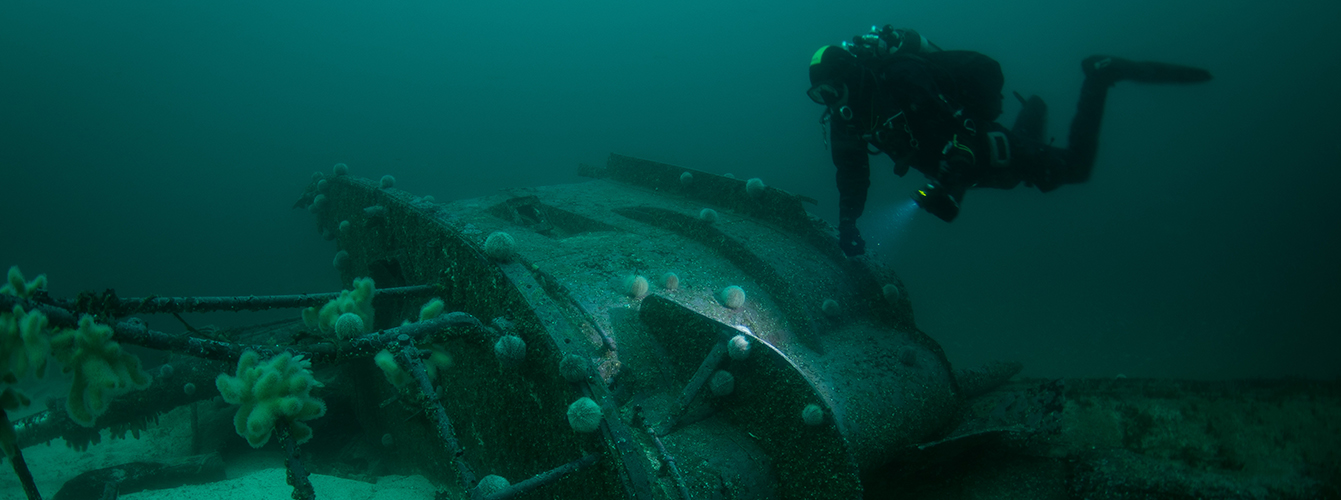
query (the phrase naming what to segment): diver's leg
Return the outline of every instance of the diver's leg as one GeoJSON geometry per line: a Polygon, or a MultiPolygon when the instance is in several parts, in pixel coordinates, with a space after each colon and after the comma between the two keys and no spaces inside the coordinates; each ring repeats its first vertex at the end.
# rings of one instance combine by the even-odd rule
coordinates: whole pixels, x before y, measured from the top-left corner
{"type": "Polygon", "coordinates": [[[1204,69],[1149,61],[1134,61],[1108,56],[1092,56],[1082,61],[1082,69],[1086,75],[1081,91],[1076,114],[1072,121],[1069,133],[1069,144],[1067,150],[1048,147],[1035,147],[1034,160],[1040,164],[1035,168],[1052,169],[1045,182],[1039,184],[1040,189],[1047,191],[1059,184],[1086,182],[1089,178],[1097,155],[1098,139],[1108,90],[1117,82],[1125,80],[1146,83],[1197,83],[1211,80],[1211,74],[1204,69]]]}
{"type": "Polygon", "coordinates": [[[1064,184],[1082,182],[1088,177],[1092,160],[1081,168],[1078,168],[1079,162],[1073,160],[1073,151],[1061,148],[1024,138],[1018,138],[1019,143],[1012,143],[1012,168],[1020,179],[1044,192],[1052,191],[1064,184]]]}
{"type": "MultiPolygon", "coordinates": [[[[1112,84],[1105,79],[1086,78],[1082,86],[1076,112],[1070,125],[1067,164],[1063,171],[1056,172],[1054,179],[1061,183],[1078,183],[1088,180],[1097,154],[1098,138],[1106,101],[1107,93],[1112,84]]],[[[1050,156],[1058,152],[1048,152],[1050,156]]]]}
{"type": "Polygon", "coordinates": [[[830,127],[831,149],[833,162],[836,168],[836,178],[839,195],[839,236],[840,244],[845,254],[851,256],[864,254],[864,241],[856,227],[855,221],[863,214],[870,182],[869,158],[866,147],[866,143],[860,136],[843,124],[831,122],[830,127]]]}
{"type": "Polygon", "coordinates": [[[1211,80],[1210,72],[1200,68],[1148,61],[1135,61],[1109,56],[1096,55],[1085,59],[1082,63],[1082,69],[1086,76],[1083,84],[1076,114],[1072,122],[1069,139],[1069,148],[1071,153],[1072,171],[1067,182],[1083,182],[1087,180],[1097,153],[1098,135],[1108,90],[1117,82],[1125,80],[1146,83],[1199,83],[1211,80]]]}
{"type": "MultiPolygon", "coordinates": [[[[1076,182],[1071,151],[1052,146],[1042,138],[1046,135],[1041,121],[1034,115],[1026,117],[1023,110],[1011,130],[995,122],[983,126],[990,142],[997,133],[1006,138],[1009,161],[1004,168],[995,168],[1001,145],[989,148],[992,143],[982,146],[982,151],[989,151],[993,161],[988,165],[982,165],[978,172],[985,174],[974,180],[975,187],[1010,189],[1022,181],[1045,192],[1053,190],[1065,183],[1076,182]]],[[[1035,106],[1043,106],[1041,99],[1034,95],[1028,102],[1036,102],[1035,106]]]]}
{"type": "Polygon", "coordinates": [[[1017,137],[1042,143],[1047,141],[1047,118],[1048,108],[1045,102],[1038,95],[1033,95],[1026,99],[1019,93],[1015,93],[1016,98],[1020,100],[1022,107],[1010,131],[1017,137]]]}
{"type": "MultiPolygon", "coordinates": [[[[1081,182],[1075,179],[1088,175],[1088,167],[1073,168],[1072,151],[1051,146],[1047,131],[1047,105],[1039,96],[1033,95],[1026,99],[1019,93],[1014,94],[1023,106],[1010,130],[996,123],[988,125],[988,130],[1004,134],[1009,140],[1010,161],[1009,168],[996,175],[995,182],[981,183],[984,187],[1009,189],[1022,181],[1045,192],[1052,190],[1067,182],[1081,182]]],[[[1079,135],[1097,138],[1098,126],[1102,113],[1105,90],[1099,94],[1082,95],[1081,107],[1082,111],[1072,123],[1072,137],[1079,135]],[[1080,135],[1075,132],[1077,122],[1084,131],[1080,135]],[[1097,101],[1097,107],[1092,104],[1097,101]]],[[[1095,142],[1092,138],[1087,146],[1090,151],[1088,165],[1092,165],[1095,142]]]]}

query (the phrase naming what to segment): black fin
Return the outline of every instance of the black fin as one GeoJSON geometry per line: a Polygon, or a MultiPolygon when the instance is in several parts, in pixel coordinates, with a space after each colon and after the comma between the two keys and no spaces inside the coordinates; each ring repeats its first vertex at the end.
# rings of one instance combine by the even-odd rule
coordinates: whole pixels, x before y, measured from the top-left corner
{"type": "Polygon", "coordinates": [[[1149,61],[1133,61],[1116,57],[1096,55],[1082,61],[1082,68],[1088,78],[1100,78],[1113,83],[1124,80],[1146,83],[1199,83],[1211,80],[1212,76],[1208,70],[1187,66],[1149,61]]]}

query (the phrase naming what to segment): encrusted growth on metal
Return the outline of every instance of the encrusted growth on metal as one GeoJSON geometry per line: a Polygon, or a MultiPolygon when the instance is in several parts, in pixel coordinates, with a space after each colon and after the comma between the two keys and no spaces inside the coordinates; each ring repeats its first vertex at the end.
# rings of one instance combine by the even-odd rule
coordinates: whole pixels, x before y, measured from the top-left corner
{"type": "MultiPolygon", "coordinates": [[[[935,436],[956,406],[953,377],[938,346],[915,328],[906,294],[883,294],[882,286],[903,287],[888,269],[842,257],[827,225],[802,210],[803,198],[770,188],[750,194],[742,181],[691,170],[692,183],[679,180],[688,169],[614,155],[594,182],[513,190],[487,197],[436,205],[366,180],[341,177],[326,187],[331,202],[318,216],[326,232],[343,225],[336,244],[349,255],[338,262],[346,279],[371,274],[381,287],[417,284],[441,286],[448,307],[483,318],[506,317],[528,345],[527,360],[522,372],[460,377],[455,366],[451,381],[519,391],[507,397],[479,398],[474,406],[445,404],[458,430],[482,425],[485,440],[543,440],[535,428],[504,438],[505,424],[470,416],[468,412],[515,418],[525,426],[581,396],[591,397],[606,410],[600,435],[613,459],[597,465],[604,482],[618,481],[627,498],[657,498],[685,486],[695,496],[772,491],[756,498],[859,498],[862,470],[880,464],[894,449],[935,436]],[[590,361],[593,377],[571,387],[557,375],[558,363],[566,355],[590,361]],[[732,334],[745,334],[756,347],[748,360],[711,356],[732,334]],[[513,246],[504,260],[491,260],[483,249],[485,240],[495,232],[507,233],[513,246]],[[676,458],[684,483],[656,471],[661,454],[676,458]],[[823,424],[807,425],[801,414],[808,405],[823,407],[823,424]],[[729,302],[721,294],[732,286],[744,291],[744,303],[729,302]],[[538,408],[508,407],[509,398],[530,398],[538,408]],[[841,303],[841,315],[821,311],[826,300],[841,303]],[[736,443],[737,455],[723,453],[721,439],[736,443]],[[656,428],[663,451],[652,435],[633,429],[656,428]],[[716,217],[700,218],[705,207],[717,211],[716,217]],[[660,280],[670,272],[677,277],[673,286],[660,280]]],[[[542,458],[571,460],[575,442],[570,436],[536,449],[530,467],[537,468],[542,458]]],[[[493,456],[461,438],[471,462],[513,468],[514,457],[493,456]]],[[[419,305],[407,302],[377,308],[378,324],[409,316],[419,305]]],[[[490,357],[487,346],[459,345],[464,371],[490,357]]],[[[564,422],[551,417],[540,428],[564,422]]]]}

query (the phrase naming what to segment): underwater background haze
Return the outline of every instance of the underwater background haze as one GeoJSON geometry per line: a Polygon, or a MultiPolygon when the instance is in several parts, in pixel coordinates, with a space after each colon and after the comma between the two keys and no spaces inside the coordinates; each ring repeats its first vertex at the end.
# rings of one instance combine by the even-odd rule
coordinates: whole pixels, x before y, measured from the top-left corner
{"type": "MultiPolygon", "coordinates": [[[[343,161],[360,177],[396,176],[398,188],[443,201],[480,196],[505,188],[577,182],[577,163],[602,164],[611,151],[742,178],[760,177],[771,186],[820,200],[810,211],[835,223],[837,191],[817,118],[823,109],[806,99],[808,59],[817,48],[864,32],[874,23],[915,29],[943,48],[978,50],[1002,63],[1007,93],[1039,94],[1050,104],[1050,132],[1062,144],[1079,93],[1081,58],[1098,53],[1206,67],[1216,78],[1193,87],[1121,83],[1111,91],[1092,180],[1044,195],[1031,188],[971,191],[953,225],[918,211],[900,228],[888,219],[922,181],[918,172],[895,178],[888,159],[874,159],[871,198],[861,223],[873,256],[897,270],[907,286],[919,326],[940,342],[957,367],[998,359],[1023,361],[1029,376],[1228,378],[1296,376],[1333,379],[1341,375],[1341,223],[1341,163],[1337,155],[1341,78],[1341,3],[1220,1],[822,2],[776,1],[582,2],[337,2],[333,1],[123,2],[8,0],[0,11],[0,265],[18,264],[29,277],[46,272],[54,297],[114,288],[121,297],[272,294],[334,291],[341,287],[330,243],[320,237],[307,210],[290,208],[316,172],[343,161]]],[[[255,322],[270,316],[215,314],[187,318],[226,325],[255,322]]],[[[1020,104],[1008,96],[1002,122],[1010,124],[1020,104]]],[[[177,332],[169,317],[150,326],[177,332]]]]}

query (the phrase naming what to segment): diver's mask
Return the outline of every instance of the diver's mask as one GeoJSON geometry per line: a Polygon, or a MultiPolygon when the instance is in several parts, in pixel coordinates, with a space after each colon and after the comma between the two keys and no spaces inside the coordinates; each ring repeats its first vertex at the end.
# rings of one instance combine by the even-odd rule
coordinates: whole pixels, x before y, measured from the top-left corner
{"type": "Polygon", "coordinates": [[[815,102],[827,106],[837,115],[844,120],[851,120],[853,116],[851,107],[847,105],[848,99],[848,90],[846,84],[839,83],[835,85],[830,83],[822,83],[812,87],[807,91],[807,95],[815,102]]]}
{"type": "Polygon", "coordinates": [[[812,87],[807,91],[807,95],[816,103],[832,107],[840,106],[846,104],[848,96],[846,84],[840,83],[835,84],[827,83],[822,83],[812,87]]]}
{"type": "Polygon", "coordinates": [[[918,206],[935,216],[947,222],[952,222],[960,212],[960,201],[963,195],[963,189],[955,190],[947,188],[937,183],[930,183],[915,191],[912,197],[918,206]]]}

